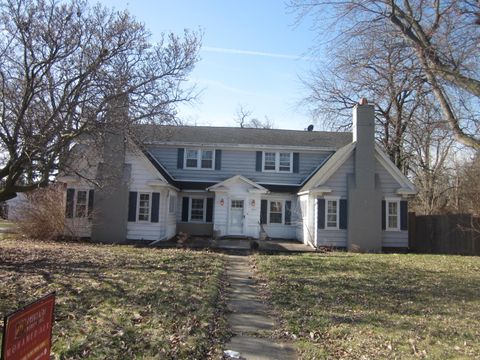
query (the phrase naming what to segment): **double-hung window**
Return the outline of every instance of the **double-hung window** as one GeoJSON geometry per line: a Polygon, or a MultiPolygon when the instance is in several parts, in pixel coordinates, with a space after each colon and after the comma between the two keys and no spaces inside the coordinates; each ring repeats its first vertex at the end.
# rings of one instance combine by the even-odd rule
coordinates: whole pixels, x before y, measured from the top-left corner
{"type": "Polygon", "coordinates": [[[400,229],[400,208],[399,204],[400,204],[399,200],[395,199],[392,199],[388,200],[387,198],[386,203],[386,230],[391,230],[395,231],[400,229]]]}
{"type": "Polygon", "coordinates": [[[270,201],[269,208],[269,223],[272,224],[282,224],[283,222],[283,202],[281,201],[270,201]]]}
{"type": "Polygon", "coordinates": [[[87,216],[87,191],[83,190],[78,190],[77,192],[75,210],[75,217],[82,218],[87,216]]]}
{"type": "Polygon", "coordinates": [[[150,193],[141,193],[139,194],[138,207],[138,221],[147,221],[148,223],[150,216],[150,193]]]}
{"type": "Polygon", "coordinates": [[[197,222],[204,222],[205,220],[205,199],[203,198],[191,198],[190,201],[191,201],[190,208],[190,221],[197,222]]]}
{"type": "Polygon", "coordinates": [[[339,227],[339,203],[338,199],[330,199],[326,198],[326,209],[325,213],[326,219],[325,224],[326,224],[325,228],[328,229],[338,229],[339,227]]]}
{"type": "Polygon", "coordinates": [[[272,172],[292,172],[293,153],[289,152],[263,152],[263,171],[272,172]]]}
{"type": "Polygon", "coordinates": [[[185,169],[214,169],[214,150],[194,149],[186,149],[185,154],[185,169]]]}

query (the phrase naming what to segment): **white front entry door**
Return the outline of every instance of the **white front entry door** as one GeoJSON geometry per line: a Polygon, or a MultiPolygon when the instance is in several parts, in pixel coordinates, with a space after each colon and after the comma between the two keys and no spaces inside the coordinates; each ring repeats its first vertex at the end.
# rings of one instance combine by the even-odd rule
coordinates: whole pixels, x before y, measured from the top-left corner
{"type": "Polygon", "coordinates": [[[229,227],[229,233],[232,235],[243,235],[244,210],[244,200],[231,200],[230,212],[229,227]]]}

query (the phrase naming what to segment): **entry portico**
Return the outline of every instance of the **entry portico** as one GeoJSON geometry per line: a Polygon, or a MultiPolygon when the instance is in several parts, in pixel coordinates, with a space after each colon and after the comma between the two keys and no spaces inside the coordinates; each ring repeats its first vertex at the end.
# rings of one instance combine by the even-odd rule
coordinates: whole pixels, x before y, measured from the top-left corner
{"type": "Polygon", "coordinates": [[[241,175],[237,175],[211,186],[207,190],[215,193],[214,210],[214,230],[218,236],[233,235],[237,235],[253,237],[258,237],[259,231],[261,195],[270,192],[266,188],[241,175]]]}

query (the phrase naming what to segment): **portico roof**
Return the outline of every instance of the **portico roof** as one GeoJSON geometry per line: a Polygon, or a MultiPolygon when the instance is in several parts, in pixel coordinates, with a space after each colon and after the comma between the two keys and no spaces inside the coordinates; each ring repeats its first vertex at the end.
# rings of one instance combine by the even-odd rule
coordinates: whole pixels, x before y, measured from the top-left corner
{"type": "Polygon", "coordinates": [[[241,175],[236,175],[216,184],[207,188],[207,190],[212,191],[224,191],[228,190],[230,184],[242,182],[247,184],[249,185],[255,190],[262,193],[267,193],[270,191],[269,190],[257,183],[241,175]]]}

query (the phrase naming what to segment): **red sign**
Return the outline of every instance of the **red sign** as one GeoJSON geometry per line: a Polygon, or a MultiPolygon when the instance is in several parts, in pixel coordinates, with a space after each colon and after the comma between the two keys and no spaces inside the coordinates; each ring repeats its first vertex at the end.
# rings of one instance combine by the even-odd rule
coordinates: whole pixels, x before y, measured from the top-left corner
{"type": "Polygon", "coordinates": [[[52,327],[54,315],[55,293],[52,293],[32,303],[5,317],[4,324],[3,343],[1,357],[2,360],[50,360],[50,355],[52,332],[52,327]]]}

